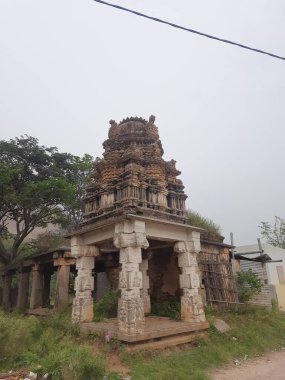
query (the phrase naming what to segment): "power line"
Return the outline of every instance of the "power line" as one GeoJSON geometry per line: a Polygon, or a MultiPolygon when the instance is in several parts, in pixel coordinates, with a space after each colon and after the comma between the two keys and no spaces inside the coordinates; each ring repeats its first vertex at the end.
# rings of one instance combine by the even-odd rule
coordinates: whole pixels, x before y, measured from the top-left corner
{"type": "Polygon", "coordinates": [[[168,25],[172,27],[176,28],[192,33],[208,38],[219,41],[225,43],[240,47],[241,48],[253,51],[262,54],[268,55],[274,58],[285,60],[285,57],[280,56],[258,49],[254,48],[229,40],[221,38],[208,34],[192,29],[181,26],[164,20],[135,11],[128,8],[123,7],[119,5],[109,3],[105,1],[99,0],[92,0],[94,1],[114,8],[134,14],[154,21],[168,25]]]}

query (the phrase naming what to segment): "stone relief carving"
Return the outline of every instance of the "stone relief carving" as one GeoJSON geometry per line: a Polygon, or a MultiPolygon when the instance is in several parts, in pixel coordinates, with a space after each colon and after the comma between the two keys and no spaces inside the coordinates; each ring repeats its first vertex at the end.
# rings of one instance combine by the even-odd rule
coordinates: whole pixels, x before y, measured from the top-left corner
{"type": "Polygon", "coordinates": [[[136,247],[140,247],[146,249],[148,248],[149,244],[146,237],[146,234],[141,232],[136,232],[132,233],[115,233],[114,238],[114,243],[115,247],[119,248],[136,247]]]}
{"type": "Polygon", "coordinates": [[[122,288],[127,288],[127,278],[124,272],[120,272],[119,279],[119,287],[122,288]]]}
{"type": "Polygon", "coordinates": [[[132,282],[133,287],[142,287],[142,280],[141,276],[138,275],[138,271],[137,273],[136,271],[133,279],[133,284],[132,282]]]}
{"type": "Polygon", "coordinates": [[[121,330],[125,331],[130,333],[141,332],[142,324],[144,320],[144,312],[143,301],[140,294],[140,291],[131,290],[129,291],[123,291],[118,305],[118,317],[121,330]]]}

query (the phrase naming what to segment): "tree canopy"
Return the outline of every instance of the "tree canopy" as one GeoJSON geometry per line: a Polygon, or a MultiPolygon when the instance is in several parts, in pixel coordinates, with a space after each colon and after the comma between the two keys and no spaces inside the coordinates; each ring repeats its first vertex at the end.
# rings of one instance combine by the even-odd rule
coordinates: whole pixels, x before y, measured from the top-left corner
{"type": "Polygon", "coordinates": [[[259,226],[262,237],[266,239],[267,243],[272,244],[272,245],[277,247],[284,248],[285,250],[285,220],[278,216],[275,216],[274,222],[271,224],[267,222],[261,222],[261,225],[259,226]]]}
{"type": "Polygon", "coordinates": [[[56,147],[49,147],[41,146],[36,138],[27,135],[7,141],[0,141],[0,263],[5,266],[14,262],[18,257],[24,241],[36,227],[45,227],[50,223],[70,228],[78,225],[82,221],[84,191],[86,184],[90,181],[92,169],[92,157],[88,155],[80,157],[67,153],[60,153],[56,147]],[[15,233],[10,232],[11,225],[15,225],[15,233]]]}

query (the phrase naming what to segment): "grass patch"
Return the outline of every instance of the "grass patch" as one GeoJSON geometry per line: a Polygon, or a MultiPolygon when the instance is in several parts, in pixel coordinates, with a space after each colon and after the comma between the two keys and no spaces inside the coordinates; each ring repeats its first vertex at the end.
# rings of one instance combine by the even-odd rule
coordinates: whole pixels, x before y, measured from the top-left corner
{"type": "Polygon", "coordinates": [[[188,224],[205,229],[207,231],[215,235],[220,235],[220,226],[210,219],[199,214],[199,213],[192,210],[187,210],[186,216],[188,224]]]}
{"type": "Polygon", "coordinates": [[[285,346],[285,317],[282,313],[267,310],[248,308],[244,307],[232,312],[218,316],[224,320],[231,326],[231,330],[227,333],[221,334],[216,331],[212,324],[215,317],[211,314],[207,316],[210,323],[209,338],[204,340],[200,339],[195,342],[194,347],[188,347],[169,349],[162,352],[144,352],[132,354],[122,353],[122,361],[129,366],[131,377],[137,380],[154,380],[158,379],[162,380],[171,378],[177,380],[187,379],[196,380],[208,380],[207,371],[212,368],[217,367],[237,359],[242,361],[245,356],[249,358],[273,349],[277,349],[285,346]]]}
{"type": "MultiPolygon", "coordinates": [[[[123,364],[129,368],[131,378],[135,380],[165,380],[170,378],[174,380],[190,379],[195,380],[208,380],[207,373],[210,369],[231,362],[236,359],[242,361],[244,357],[250,358],[267,351],[274,350],[285,346],[285,315],[276,310],[271,311],[252,307],[247,305],[242,305],[229,312],[215,316],[225,320],[232,327],[229,332],[222,334],[218,333],[213,326],[215,315],[211,308],[207,308],[207,318],[210,324],[207,339],[199,338],[191,345],[187,345],[162,351],[142,352],[129,354],[116,343],[107,345],[98,341],[95,349],[94,344],[94,337],[86,337],[80,336],[78,328],[70,323],[70,312],[41,318],[22,316],[12,313],[5,313],[0,311],[0,371],[5,372],[12,369],[27,368],[42,375],[47,372],[52,375],[52,380],[102,380],[106,372],[106,362],[113,359],[114,355],[120,353],[123,364]]],[[[108,373],[107,378],[111,380],[119,379],[119,375],[114,373],[108,373]]]]}
{"type": "Polygon", "coordinates": [[[48,373],[51,375],[53,380],[65,380],[102,379],[105,373],[105,360],[99,352],[95,358],[90,348],[79,336],[79,332],[77,327],[71,324],[71,319],[70,312],[67,312],[47,317],[40,319],[32,316],[26,317],[11,313],[5,313],[0,311],[0,370],[4,372],[12,369],[23,368],[28,368],[33,371],[41,374],[48,373]]]}

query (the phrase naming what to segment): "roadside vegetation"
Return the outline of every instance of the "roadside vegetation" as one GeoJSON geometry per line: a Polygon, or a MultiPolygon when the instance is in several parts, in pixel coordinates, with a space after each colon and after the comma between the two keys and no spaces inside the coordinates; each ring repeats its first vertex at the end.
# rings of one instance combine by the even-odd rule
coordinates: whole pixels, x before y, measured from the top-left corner
{"type": "Polygon", "coordinates": [[[80,335],[77,327],[71,324],[70,311],[60,314],[43,318],[43,319],[32,316],[21,316],[15,313],[0,312],[0,372],[6,372],[12,370],[28,368],[31,371],[43,375],[47,372],[53,380],[83,380],[102,379],[106,370],[106,362],[102,353],[98,352],[95,357],[89,345],[88,345],[80,335]]]}
{"type": "Polygon", "coordinates": [[[138,353],[127,353],[122,345],[113,340],[106,344],[102,338],[91,336],[81,336],[77,327],[70,323],[70,311],[60,314],[43,318],[38,318],[30,316],[21,316],[15,313],[0,312],[0,372],[25,368],[41,374],[49,373],[52,379],[61,380],[114,380],[120,378],[119,373],[112,373],[108,366],[115,356],[125,369],[127,367],[129,375],[132,380],[180,380],[184,379],[199,380],[209,379],[209,370],[233,362],[237,360],[242,363],[246,360],[269,351],[285,348],[285,315],[276,310],[267,310],[246,305],[241,306],[224,314],[218,314],[211,310],[207,309],[207,317],[210,327],[206,338],[198,338],[191,344],[160,351],[142,351],[138,353]],[[221,318],[229,324],[231,330],[225,333],[220,333],[213,327],[214,318],[221,318]]]}
{"type": "Polygon", "coordinates": [[[242,305],[237,309],[221,315],[216,315],[209,309],[207,313],[207,318],[210,324],[210,328],[208,332],[208,338],[198,338],[190,345],[168,349],[163,351],[143,352],[131,354],[122,353],[123,363],[129,367],[132,380],[169,380],[167,379],[180,380],[190,379],[193,380],[210,380],[209,371],[214,368],[233,362],[237,360],[242,363],[244,361],[264,353],[268,351],[282,349],[285,345],[285,315],[277,311],[266,310],[252,307],[246,305],[242,305]],[[221,334],[214,328],[213,324],[215,317],[221,318],[230,325],[231,330],[225,333],[221,334]]]}

